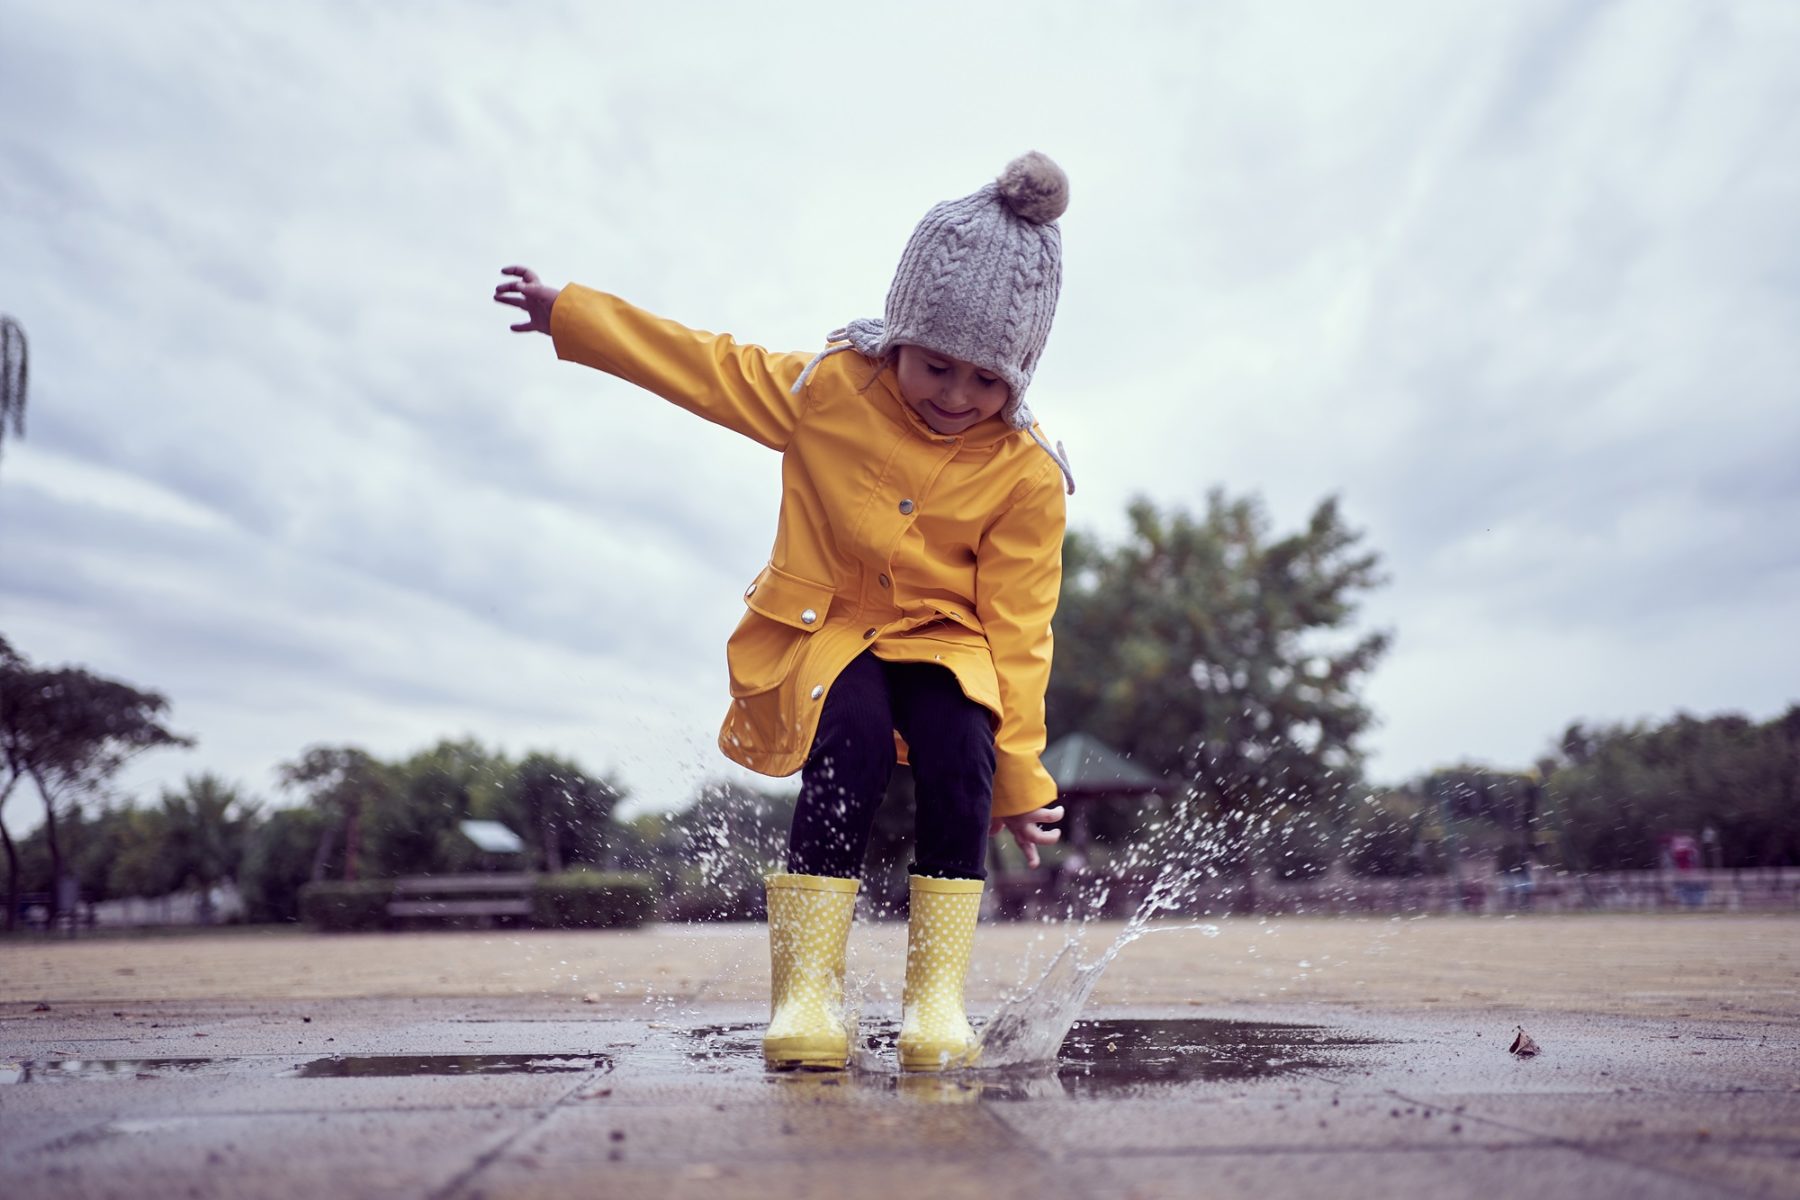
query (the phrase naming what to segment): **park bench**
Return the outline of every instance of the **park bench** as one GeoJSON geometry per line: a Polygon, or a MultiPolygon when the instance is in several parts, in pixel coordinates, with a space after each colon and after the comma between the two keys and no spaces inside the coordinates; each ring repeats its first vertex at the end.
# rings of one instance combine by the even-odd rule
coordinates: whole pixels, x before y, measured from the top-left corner
{"type": "Polygon", "coordinates": [[[529,873],[483,873],[463,875],[405,877],[394,880],[387,911],[389,917],[412,919],[447,919],[514,917],[529,918],[533,912],[531,895],[536,876],[529,873]]]}

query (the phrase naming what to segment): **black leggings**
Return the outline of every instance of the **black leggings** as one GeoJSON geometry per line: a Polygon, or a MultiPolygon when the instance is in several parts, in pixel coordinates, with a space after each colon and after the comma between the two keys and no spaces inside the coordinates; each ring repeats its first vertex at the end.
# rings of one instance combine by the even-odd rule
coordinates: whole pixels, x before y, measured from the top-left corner
{"type": "Polygon", "coordinates": [[[788,843],[787,866],[792,873],[859,878],[875,814],[883,799],[896,761],[894,730],[905,738],[916,787],[914,874],[951,878],[983,879],[996,751],[990,711],[966,697],[950,670],[933,663],[887,663],[866,650],[837,677],[826,698],[814,743],[805,767],[788,843]]]}

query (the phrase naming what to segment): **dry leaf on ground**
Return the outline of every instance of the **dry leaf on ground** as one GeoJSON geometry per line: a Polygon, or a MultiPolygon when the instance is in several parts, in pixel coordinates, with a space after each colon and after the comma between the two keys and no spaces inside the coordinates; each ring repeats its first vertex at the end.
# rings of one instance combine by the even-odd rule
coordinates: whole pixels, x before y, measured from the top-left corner
{"type": "Polygon", "coordinates": [[[1537,1055],[1540,1051],[1540,1047],[1520,1025],[1515,1029],[1516,1035],[1509,1049],[1509,1053],[1521,1057],[1528,1057],[1537,1055]]]}

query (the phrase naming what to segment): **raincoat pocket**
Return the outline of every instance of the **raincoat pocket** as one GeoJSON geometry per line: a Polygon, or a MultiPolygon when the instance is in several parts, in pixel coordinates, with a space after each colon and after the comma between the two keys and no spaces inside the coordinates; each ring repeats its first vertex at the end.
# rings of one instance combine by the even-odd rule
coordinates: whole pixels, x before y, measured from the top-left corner
{"type": "Polygon", "coordinates": [[[808,636],[823,625],[835,593],[830,585],[808,581],[768,565],[745,592],[747,610],[727,644],[731,696],[738,697],[757,695],[776,688],[787,678],[808,636]]]}

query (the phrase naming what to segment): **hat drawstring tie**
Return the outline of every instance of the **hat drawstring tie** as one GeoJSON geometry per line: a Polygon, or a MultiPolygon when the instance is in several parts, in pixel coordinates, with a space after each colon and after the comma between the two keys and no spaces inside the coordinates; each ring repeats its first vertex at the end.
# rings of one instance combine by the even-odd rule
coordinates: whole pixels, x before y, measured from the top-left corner
{"type": "Polygon", "coordinates": [[[845,330],[839,329],[829,335],[829,344],[809,361],[790,390],[790,395],[799,395],[818,367],[825,359],[835,354],[852,349],[851,343],[845,339],[845,330]]]}
{"type": "Polygon", "coordinates": [[[1034,440],[1057,464],[1065,480],[1067,493],[1072,496],[1075,491],[1075,483],[1063,443],[1059,440],[1053,449],[1034,425],[1027,430],[1034,440]]]}

